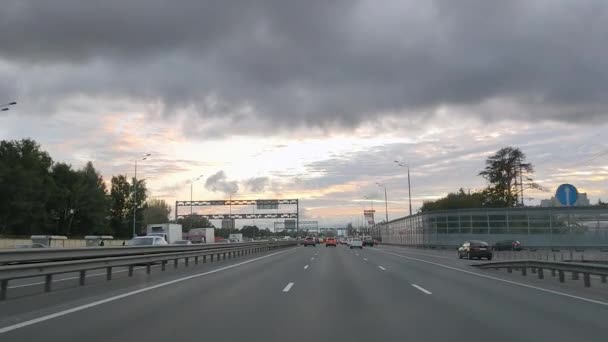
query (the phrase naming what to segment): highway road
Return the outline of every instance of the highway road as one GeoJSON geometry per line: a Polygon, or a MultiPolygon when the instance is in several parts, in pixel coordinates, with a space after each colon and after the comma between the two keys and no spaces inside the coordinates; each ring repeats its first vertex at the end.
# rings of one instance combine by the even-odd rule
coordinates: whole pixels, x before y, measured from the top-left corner
{"type": "Polygon", "coordinates": [[[559,283],[551,279],[542,280],[503,272],[477,269],[469,265],[477,261],[460,260],[445,253],[424,251],[395,247],[367,248],[353,251],[343,246],[330,248],[296,247],[186,268],[170,269],[147,276],[140,271],[132,279],[118,273],[109,283],[101,276],[89,278],[85,287],[78,287],[75,278],[60,282],[52,293],[41,293],[39,284],[29,286],[26,280],[11,290],[9,299],[0,304],[0,341],[16,341],[185,341],[442,341],[451,340],[520,341],[608,341],[608,290],[605,284],[587,289],[575,282],[559,283]]]}

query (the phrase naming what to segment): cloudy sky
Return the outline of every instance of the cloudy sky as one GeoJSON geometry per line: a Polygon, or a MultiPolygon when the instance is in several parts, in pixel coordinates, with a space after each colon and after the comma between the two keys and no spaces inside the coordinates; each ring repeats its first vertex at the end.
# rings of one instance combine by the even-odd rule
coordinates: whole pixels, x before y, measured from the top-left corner
{"type": "Polygon", "coordinates": [[[300,198],[304,217],[329,225],[356,222],[372,199],[377,210],[383,207],[384,193],[375,182],[386,184],[390,219],[401,216],[407,212],[407,179],[405,170],[392,163],[397,159],[410,165],[414,211],[424,202],[460,188],[475,190],[485,186],[478,174],[489,154],[507,145],[520,147],[536,167],[536,179],[552,191],[527,193],[531,204],[549,197],[558,184],[570,181],[593,200],[608,199],[607,91],[608,87],[608,5],[606,1],[513,0],[509,1],[323,0],[293,1],[112,0],[96,1],[60,0],[3,0],[0,21],[0,103],[16,100],[20,104],[0,114],[0,134],[3,139],[35,138],[56,159],[80,167],[90,159],[107,179],[116,174],[133,174],[133,160],[147,152],[152,156],[139,164],[138,175],[147,179],[152,196],[172,201],[190,199],[190,179],[205,175],[193,185],[195,199],[224,199],[233,191],[235,198],[300,198]]]}

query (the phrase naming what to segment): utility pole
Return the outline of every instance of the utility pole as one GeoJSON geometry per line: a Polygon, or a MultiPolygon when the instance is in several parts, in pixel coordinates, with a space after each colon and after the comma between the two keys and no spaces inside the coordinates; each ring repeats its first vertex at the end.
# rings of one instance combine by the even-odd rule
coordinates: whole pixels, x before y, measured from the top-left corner
{"type": "Polygon", "coordinates": [[[521,206],[524,207],[524,194],[523,179],[522,170],[521,157],[520,155],[518,159],[519,163],[519,172],[520,182],[521,202],[521,206]]]}
{"type": "Polygon", "coordinates": [[[396,160],[394,162],[400,167],[406,167],[407,169],[408,189],[409,210],[409,214],[411,217],[412,213],[411,192],[410,172],[410,168],[409,165],[404,164],[396,160]]]}
{"type": "Polygon", "coordinates": [[[388,207],[387,194],[387,190],[386,185],[376,182],[377,185],[381,187],[384,187],[385,201],[385,215],[386,221],[384,222],[388,223],[388,207]]]}
{"type": "Polygon", "coordinates": [[[146,154],[139,158],[135,159],[134,175],[133,188],[133,233],[132,231],[133,237],[136,237],[136,220],[137,198],[137,161],[140,160],[145,160],[151,155],[150,153],[146,153],[146,154]]]}
{"type": "Polygon", "coordinates": [[[190,229],[194,228],[193,227],[193,186],[194,182],[200,180],[203,176],[202,174],[197,177],[190,180],[191,187],[191,191],[190,208],[191,213],[190,214],[190,229]]]}

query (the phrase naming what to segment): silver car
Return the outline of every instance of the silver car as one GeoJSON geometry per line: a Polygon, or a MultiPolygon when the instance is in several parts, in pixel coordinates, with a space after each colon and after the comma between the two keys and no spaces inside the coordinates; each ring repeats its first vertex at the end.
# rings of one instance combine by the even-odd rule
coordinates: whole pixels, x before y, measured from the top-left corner
{"type": "Polygon", "coordinates": [[[362,249],[363,247],[363,241],[359,238],[352,238],[349,243],[350,249],[354,248],[358,248],[362,249]]]}

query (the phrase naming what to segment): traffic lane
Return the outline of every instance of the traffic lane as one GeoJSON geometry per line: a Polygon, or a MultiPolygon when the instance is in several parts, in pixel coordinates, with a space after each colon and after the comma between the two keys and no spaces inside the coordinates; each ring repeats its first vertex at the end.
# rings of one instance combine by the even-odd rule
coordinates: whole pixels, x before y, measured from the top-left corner
{"type": "Polygon", "coordinates": [[[271,336],[270,341],[311,341],[400,341],[412,339],[432,341],[451,337],[446,333],[430,327],[436,322],[428,322],[425,330],[416,329],[418,312],[430,311],[432,304],[424,294],[417,290],[391,278],[385,276],[381,270],[366,264],[355,255],[360,251],[352,251],[342,245],[335,248],[321,248],[317,258],[304,279],[296,283],[284,300],[282,314],[273,317],[273,321],[277,326],[292,327],[290,335],[286,328],[282,335],[271,336]]]}
{"type": "MultiPolygon", "coordinates": [[[[515,260],[528,259],[553,260],[557,261],[566,260],[574,260],[579,261],[584,260],[588,261],[591,260],[608,261],[608,250],[602,250],[596,249],[576,252],[578,251],[562,250],[558,251],[546,250],[542,250],[532,251],[525,249],[521,251],[493,251],[495,260],[515,260]]],[[[405,250],[410,252],[414,252],[433,255],[439,257],[449,257],[453,255],[457,255],[457,248],[447,249],[425,249],[402,246],[380,245],[384,248],[398,250],[405,250]]]]}
{"type": "Polygon", "coordinates": [[[104,276],[86,278],[86,286],[79,286],[77,279],[53,283],[53,291],[49,293],[43,292],[43,285],[31,286],[9,289],[8,294],[8,299],[0,302],[0,324],[10,317],[11,321],[28,319],[33,317],[58,311],[133,290],[182,277],[197,272],[202,272],[256,258],[273,253],[276,251],[269,251],[256,253],[242,257],[211,262],[203,263],[201,259],[197,266],[191,261],[188,267],[184,267],[183,260],[175,270],[173,263],[166,265],[166,271],[162,272],[159,267],[152,268],[150,276],[145,273],[145,268],[137,270],[132,277],[128,277],[128,272],[114,273],[112,280],[107,281],[104,276]]]}
{"type": "Polygon", "coordinates": [[[428,261],[439,262],[443,264],[465,270],[479,272],[501,278],[533,285],[546,287],[553,290],[560,291],[567,291],[576,295],[585,296],[602,300],[608,296],[608,287],[605,283],[601,283],[601,277],[597,276],[591,276],[591,288],[584,287],[584,283],[581,275],[579,280],[571,280],[569,273],[565,282],[561,283],[554,277],[550,271],[546,270],[544,272],[545,279],[538,279],[537,274],[532,273],[529,269],[527,276],[521,276],[520,272],[507,273],[506,270],[497,271],[493,270],[484,270],[470,267],[474,265],[487,262],[487,260],[478,260],[458,259],[457,254],[450,256],[450,254],[444,255],[436,255],[444,253],[436,253],[407,248],[388,248],[384,246],[377,249],[393,253],[405,255],[409,257],[422,259],[428,261]]]}
{"type": "Polygon", "coordinates": [[[45,331],[45,340],[52,341],[78,340],[97,341],[131,341],[136,340],[163,341],[168,339],[189,340],[199,340],[203,337],[214,341],[247,338],[252,330],[268,324],[263,315],[266,308],[278,307],[281,302],[280,292],[284,285],[284,278],[292,278],[304,272],[300,266],[312,254],[303,248],[295,247],[265,258],[256,260],[243,265],[164,286],[85,309],[79,313],[73,313],[7,332],[1,335],[2,341],[12,341],[35,340],[40,331],[45,331]],[[236,321],[243,322],[243,330],[233,328],[236,321]]]}
{"type": "Polygon", "coordinates": [[[488,278],[481,277],[466,273],[454,268],[448,268],[410,259],[406,259],[377,250],[370,250],[363,251],[362,257],[367,258],[370,264],[380,264],[387,268],[386,275],[405,282],[415,283],[432,292],[436,317],[442,329],[444,322],[457,320],[478,336],[491,336],[493,340],[510,341],[515,337],[533,341],[570,341],[574,339],[583,339],[587,341],[605,341],[605,316],[608,312],[608,306],[559,295],[488,278]]]}

